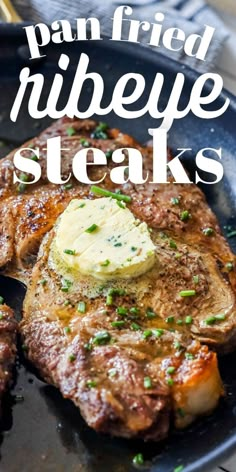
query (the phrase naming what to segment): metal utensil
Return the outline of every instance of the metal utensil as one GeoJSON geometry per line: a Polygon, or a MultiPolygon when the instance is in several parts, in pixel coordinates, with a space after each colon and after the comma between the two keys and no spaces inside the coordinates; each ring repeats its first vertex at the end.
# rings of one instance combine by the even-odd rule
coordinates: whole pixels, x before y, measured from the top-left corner
{"type": "Polygon", "coordinates": [[[22,21],[22,19],[18,14],[14,8],[10,0],[1,0],[0,5],[0,16],[3,20],[4,21],[8,23],[17,23],[22,21]]]}

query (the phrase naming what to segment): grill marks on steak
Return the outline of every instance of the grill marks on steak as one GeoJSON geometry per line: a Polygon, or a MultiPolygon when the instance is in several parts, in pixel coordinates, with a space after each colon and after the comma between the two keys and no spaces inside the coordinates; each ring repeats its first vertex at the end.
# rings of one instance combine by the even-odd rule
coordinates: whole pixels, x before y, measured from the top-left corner
{"type": "MultiPolygon", "coordinates": [[[[150,170],[149,180],[151,180],[152,148],[142,148],[130,137],[122,134],[117,130],[107,130],[108,140],[90,138],[97,123],[90,121],[74,121],[64,119],[55,123],[30,143],[40,148],[43,177],[38,184],[27,187],[24,193],[18,194],[16,186],[12,185],[12,154],[0,163],[0,190],[2,197],[2,209],[7,208],[11,217],[12,229],[6,228],[8,235],[8,254],[4,259],[3,250],[5,241],[0,232],[1,264],[5,273],[12,274],[29,283],[24,309],[24,318],[21,324],[21,331],[28,348],[29,358],[33,361],[47,381],[59,387],[64,396],[72,399],[79,407],[88,424],[97,430],[127,437],[139,437],[156,440],[165,436],[169,426],[170,415],[173,410],[176,425],[180,427],[190,423],[197,415],[207,413],[215,407],[222,392],[216,355],[200,344],[199,339],[218,348],[220,352],[233,349],[235,345],[235,297],[236,283],[235,268],[230,273],[225,269],[226,262],[234,262],[235,258],[220,231],[216,218],[208,207],[203,194],[195,185],[184,185],[176,184],[136,186],[128,182],[120,190],[132,196],[132,202],[129,207],[136,217],[147,222],[152,229],[157,249],[157,266],[144,276],[146,290],[140,289],[141,279],[129,284],[129,295],[123,299],[117,298],[116,304],[124,304],[129,308],[136,305],[142,309],[140,319],[127,321],[125,328],[121,330],[111,328],[111,322],[117,320],[116,305],[108,310],[108,314],[104,316],[105,293],[100,293],[93,299],[86,297],[86,291],[92,282],[85,279],[74,285],[68,294],[61,292],[61,279],[48,264],[49,247],[53,231],[46,236],[41,247],[38,261],[31,272],[34,261],[31,257],[32,251],[36,253],[43,236],[52,228],[57,218],[66,207],[72,198],[94,198],[87,187],[72,180],[73,187],[68,190],[64,187],[48,184],[45,169],[45,140],[56,135],[62,135],[62,148],[69,148],[63,158],[63,174],[66,178],[71,169],[71,159],[82,146],[80,139],[84,138],[93,146],[107,151],[120,147],[136,147],[142,152],[146,169],[150,170]],[[105,329],[111,334],[111,340],[107,345],[96,346],[92,341],[96,333],[105,329]],[[205,320],[208,315],[222,312],[226,313],[226,319],[212,325],[206,325],[205,320]],[[145,340],[142,333],[147,329],[164,329],[160,337],[152,335],[145,340]],[[196,289],[196,297],[180,298],[179,290],[196,289]],[[76,304],[82,299],[86,300],[87,310],[84,315],[77,313],[76,304]],[[148,320],[145,315],[146,307],[151,307],[157,314],[156,319],[148,320]],[[167,368],[174,365],[173,385],[168,385],[167,368]],[[175,315],[175,326],[168,326],[165,320],[168,315],[175,315]],[[203,229],[211,227],[215,231],[211,237],[204,236],[203,229]],[[188,220],[182,222],[181,213],[187,210],[191,216],[188,220]],[[152,387],[146,388],[143,382],[146,377],[150,378],[152,387]],[[72,137],[67,134],[67,127],[73,127],[76,132],[72,137]],[[186,326],[185,317],[192,315],[193,323],[186,326]],[[132,321],[140,324],[141,328],[136,331],[131,325],[132,321]],[[193,275],[199,275],[198,284],[193,284],[193,275]],[[110,373],[111,369],[119,371],[113,377],[110,373]],[[172,239],[178,248],[169,247],[172,239]],[[178,205],[173,204],[173,198],[178,198],[178,205]],[[46,279],[45,285],[39,282],[46,279]],[[69,305],[63,305],[69,299],[69,305]],[[70,331],[64,331],[69,325],[70,331]]],[[[90,178],[97,180],[114,165],[109,160],[107,168],[101,167],[90,168],[90,178]]],[[[118,188],[107,178],[102,186],[112,191],[118,188]]]]}
{"type": "Polygon", "coordinates": [[[8,385],[11,378],[12,368],[15,361],[16,351],[16,343],[17,323],[14,317],[13,311],[5,304],[0,306],[0,402],[5,391],[8,385]]]}

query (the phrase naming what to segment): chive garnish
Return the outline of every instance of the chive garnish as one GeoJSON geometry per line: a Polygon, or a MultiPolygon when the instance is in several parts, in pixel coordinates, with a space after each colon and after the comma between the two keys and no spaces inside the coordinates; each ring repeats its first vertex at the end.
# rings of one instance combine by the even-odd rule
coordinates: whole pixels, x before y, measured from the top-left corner
{"type": "Polygon", "coordinates": [[[88,380],[86,383],[87,387],[90,388],[95,388],[97,386],[97,382],[93,380],[92,382],[92,380],[88,380]]]}
{"type": "Polygon", "coordinates": [[[183,290],[179,292],[179,295],[182,297],[189,297],[194,296],[196,295],[196,291],[194,290],[183,290]]]}
{"type": "Polygon", "coordinates": [[[68,183],[68,184],[63,185],[63,189],[66,190],[70,190],[73,186],[73,184],[72,183],[68,183]]]}
{"type": "Polygon", "coordinates": [[[165,321],[167,322],[165,323],[173,323],[174,321],[174,316],[168,316],[165,321]]]}
{"type": "Polygon", "coordinates": [[[133,246],[131,247],[131,251],[135,252],[135,250],[136,252],[138,248],[133,246]]]}
{"type": "Polygon", "coordinates": [[[78,305],[77,310],[79,313],[85,313],[86,311],[86,305],[84,301],[80,301],[78,305]]]}
{"type": "Polygon", "coordinates": [[[172,378],[168,378],[167,380],[167,384],[170,386],[173,386],[174,384],[174,380],[172,378]]]}
{"type": "Polygon", "coordinates": [[[23,193],[26,189],[26,184],[22,183],[20,183],[17,188],[17,190],[19,193],[23,193]]]}
{"type": "Polygon", "coordinates": [[[133,464],[138,465],[143,465],[144,463],[144,458],[142,453],[140,453],[136,455],[133,459],[133,464]]]}
{"type": "Polygon", "coordinates": [[[0,297],[0,304],[2,305],[4,303],[4,299],[1,295],[0,297]]]}
{"type": "Polygon", "coordinates": [[[111,306],[113,303],[113,299],[112,295],[110,295],[108,294],[106,298],[106,304],[107,306],[111,306]]]}
{"type": "Polygon", "coordinates": [[[122,243],[120,242],[116,243],[115,242],[114,247],[121,247],[122,245],[122,243]]]}
{"type": "Polygon", "coordinates": [[[153,332],[152,334],[152,330],[145,330],[143,333],[143,338],[146,339],[150,337],[151,335],[152,337],[153,332]]]}
{"type": "Polygon", "coordinates": [[[81,138],[80,140],[80,144],[81,143],[83,147],[89,147],[90,145],[90,143],[85,139],[87,138],[81,138]]]}
{"type": "Polygon", "coordinates": [[[170,200],[173,205],[179,205],[179,199],[175,197],[172,197],[171,200],[170,200]]]}
{"type": "Polygon", "coordinates": [[[225,267],[228,272],[231,272],[233,270],[234,266],[232,262],[227,262],[229,263],[226,263],[225,267]]]}
{"type": "Polygon", "coordinates": [[[64,253],[70,255],[75,255],[76,253],[76,251],[74,250],[68,249],[66,249],[65,248],[64,253]]]}
{"type": "Polygon", "coordinates": [[[115,321],[111,323],[112,327],[117,328],[122,328],[125,324],[125,322],[123,321],[115,321]]]}
{"type": "Polygon", "coordinates": [[[202,231],[205,236],[211,236],[215,234],[215,232],[213,228],[209,227],[205,228],[202,230],[202,231]]]}
{"type": "Polygon", "coordinates": [[[155,328],[152,330],[152,334],[157,337],[161,337],[164,333],[164,330],[160,328],[155,328]]]}
{"type": "Polygon", "coordinates": [[[64,330],[65,333],[68,334],[72,331],[71,330],[70,327],[65,327],[64,330]]]}
{"type": "Polygon", "coordinates": [[[110,260],[108,259],[106,259],[103,263],[99,264],[103,267],[107,267],[110,263],[110,260]]]}
{"type": "Polygon", "coordinates": [[[189,220],[191,216],[188,210],[185,210],[181,212],[180,217],[181,221],[185,221],[189,220]]]}
{"type": "Polygon", "coordinates": [[[131,329],[135,331],[141,330],[141,326],[134,322],[132,323],[131,324],[131,329]]]}
{"type": "Polygon", "coordinates": [[[191,353],[187,353],[189,352],[185,353],[185,358],[188,360],[193,360],[194,359],[194,355],[191,353]]]}
{"type": "Polygon", "coordinates": [[[177,321],[177,325],[182,325],[183,323],[184,322],[180,319],[178,320],[177,321]]]}
{"type": "Polygon", "coordinates": [[[170,240],[169,243],[170,248],[175,249],[177,249],[177,246],[175,242],[176,241],[170,240]]]}
{"type": "Polygon", "coordinates": [[[228,233],[227,232],[227,236],[226,234],[227,238],[231,238],[236,236],[236,230],[234,230],[228,233]]]}
{"type": "Polygon", "coordinates": [[[131,198],[130,196],[116,193],[114,192],[109,191],[100,187],[94,186],[95,185],[91,186],[91,192],[95,194],[102,195],[104,196],[113,198],[117,200],[127,202],[125,203],[130,203],[132,199],[131,198]]]}
{"type": "Polygon", "coordinates": [[[144,381],[143,385],[144,383],[144,388],[149,389],[153,388],[152,387],[152,382],[150,377],[146,377],[145,376],[144,381]]]}
{"type": "Polygon", "coordinates": [[[91,233],[97,230],[98,229],[98,225],[94,224],[93,224],[84,231],[87,233],[91,233]]]}
{"type": "Polygon", "coordinates": [[[193,320],[191,316],[186,316],[185,321],[186,324],[191,324],[193,320]]]}
{"type": "Polygon", "coordinates": [[[126,294],[126,291],[123,289],[116,288],[113,288],[109,289],[108,295],[112,295],[112,296],[116,295],[118,296],[122,296],[126,294]]]}
{"type": "Polygon", "coordinates": [[[193,279],[194,284],[198,284],[199,282],[199,275],[195,275],[194,274],[193,279]]]}
{"type": "Polygon", "coordinates": [[[138,315],[140,311],[139,308],[135,307],[131,307],[129,311],[130,311],[130,313],[138,315]]]}
{"type": "Polygon", "coordinates": [[[116,202],[119,207],[123,209],[127,208],[126,207],[126,204],[124,202],[117,200],[116,202]]]}
{"type": "Polygon", "coordinates": [[[70,287],[74,284],[69,280],[67,279],[63,279],[61,290],[61,291],[66,292],[68,292],[70,287]]]}
{"type": "Polygon", "coordinates": [[[170,375],[174,373],[176,369],[174,366],[171,366],[167,368],[166,373],[170,375]]]}
{"type": "Polygon", "coordinates": [[[146,315],[148,319],[152,319],[156,317],[156,313],[154,313],[151,309],[147,309],[146,314],[146,315]]]}
{"type": "Polygon", "coordinates": [[[78,208],[82,208],[85,207],[86,204],[85,203],[81,203],[78,207],[78,208]]]}
{"type": "Polygon", "coordinates": [[[180,465],[176,467],[175,468],[173,471],[174,472],[182,472],[184,468],[184,466],[182,465],[180,465]]]}
{"type": "Polygon", "coordinates": [[[74,362],[76,358],[77,357],[73,354],[69,355],[69,360],[70,362],[74,362]]]}
{"type": "Polygon", "coordinates": [[[100,345],[104,345],[111,341],[111,336],[108,332],[104,330],[105,331],[98,332],[93,339],[93,344],[100,345]]]}
{"type": "Polygon", "coordinates": [[[66,131],[66,132],[68,136],[74,136],[72,135],[76,134],[76,130],[72,127],[68,127],[66,131]]]}
{"type": "Polygon", "coordinates": [[[179,341],[175,341],[174,344],[174,348],[178,350],[181,350],[183,347],[179,341]]]}
{"type": "Polygon", "coordinates": [[[38,282],[43,286],[45,286],[47,284],[47,280],[45,279],[43,279],[38,282]]]}
{"type": "Polygon", "coordinates": [[[120,306],[122,307],[118,307],[116,310],[117,314],[122,315],[126,315],[128,311],[128,309],[124,307],[120,306]]]}
{"type": "Polygon", "coordinates": [[[107,150],[105,154],[108,159],[110,159],[112,157],[113,151],[111,150],[107,150]]]}

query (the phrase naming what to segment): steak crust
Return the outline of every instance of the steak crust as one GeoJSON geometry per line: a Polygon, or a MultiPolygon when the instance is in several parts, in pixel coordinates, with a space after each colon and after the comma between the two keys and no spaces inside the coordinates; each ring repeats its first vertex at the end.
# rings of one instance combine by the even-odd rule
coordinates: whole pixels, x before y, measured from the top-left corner
{"type": "Polygon", "coordinates": [[[13,167],[12,163],[13,153],[0,163],[1,212],[8,211],[10,224],[0,232],[0,261],[3,272],[28,283],[21,332],[28,349],[28,355],[47,381],[59,387],[63,395],[73,400],[90,426],[96,430],[122,436],[158,440],[168,433],[170,415],[174,412],[176,426],[183,427],[200,414],[206,414],[215,407],[223,390],[218,370],[216,354],[209,350],[205,343],[222,353],[234,349],[236,344],[235,291],[236,287],[235,258],[221,233],[216,217],[209,208],[201,190],[194,185],[173,184],[171,178],[169,184],[156,185],[146,184],[142,186],[127,183],[120,188],[109,180],[109,171],[114,164],[108,159],[108,167],[91,167],[89,173],[91,180],[99,180],[107,170],[108,176],[101,186],[110,190],[119,190],[133,198],[129,207],[135,216],[149,225],[155,247],[158,264],[142,278],[147,290],[138,295],[133,282],[127,284],[127,295],[116,298],[115,305],[108,309],[104,305],[108,286],[95,297],[86,297],[87,312],[79,316],[76,307],[91,280],[81,280],[65,295],[61,290],[62,277],[50,266],[50,246],[54,233],[53,225],[72,198],[95,198],[88,187],[71,180],[71,187],[49,184],[46,177],[45,140],[52,136],[61,135],[61,147],[67,150],[62,160],[62,174],[66,179],[71,169],[72,156],[87,143],[92,147],[97,147],[106,152],[122,147],[134,147],[141,150],[151,182],[152,174],[152,148],[142,147],[130,137],[115,129],[107,130],[102,140],[96,132],[96,123],[89,120],[73,121],[66,118],[55,123],[29,144],[40,148],[40,157],[43,174],[40,183],[26,187],[22,193],[12,182],[13,167]],[[111,329],[111,322],[117,320],[116,307],[122,304],[128,308],[136,305],[140,312],[138,320],[128,317],[125,330],[111,329]],[[96,334],[104,330],[110,333],[110,341],[102,346],[93,343],[96,334]],[[179,292],[186,289],[197,291],[194,297],[180,297],[179,292]],[[214,324],[206,324],[206,318],[225,315],[214,324]],[[156,316],[150,320],[144,315],[150,306],[156,316]],[[174,375],[169,379],[167,371],[169,366],[174,367],[174,375]],[[44,236],[37,262],[34,266],[35,255],[44,236]],[[145,340],[143,333],[150,329],[153,333],[145,340]],[[174,316],[174,323],[171,327],[165,320],[174,316]],[[150,379],[151,387],[145,387],[145,377],[150,379]],[[184,323],[188,315],[193,320],[191,324],[184,323]],[[137,323],[142,328],[135,330],[131,323],[137,323]],[[72,136],[68,136],[68,129],[73,130],[72,136]]]}
{"type": "Polygon", "coordinates": [[[6,389],[9,384],[11,378],[12,370],[15,361],[16,351],[16,343],[17,323],[14,317],[13,311],[5,304],[0,306],[0,403],[6,389]]]}

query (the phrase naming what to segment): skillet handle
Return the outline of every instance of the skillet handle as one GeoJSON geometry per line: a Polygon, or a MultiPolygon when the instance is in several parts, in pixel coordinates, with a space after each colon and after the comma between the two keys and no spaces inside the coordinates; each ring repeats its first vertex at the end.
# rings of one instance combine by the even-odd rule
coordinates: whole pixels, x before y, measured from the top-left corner
{"type": "Polygon", "coordinates": [[[15,23],[22,22],[22,20],[20,16],[17,13],[12,4],[10,0],[1,0],[0,5],[0,9],[3,15],[3,19],[7,22],[10,23],[15,23]]]}

